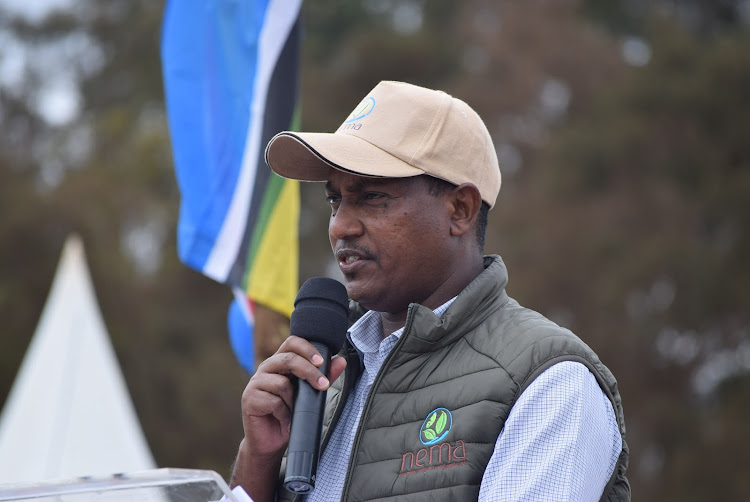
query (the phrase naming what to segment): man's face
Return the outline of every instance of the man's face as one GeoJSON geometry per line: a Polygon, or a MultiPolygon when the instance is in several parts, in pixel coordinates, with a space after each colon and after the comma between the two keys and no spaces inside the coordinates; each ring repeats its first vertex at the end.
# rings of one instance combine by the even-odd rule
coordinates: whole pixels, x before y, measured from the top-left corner
{"type": "Polygon", "coordinates": [[[446,195],[431,195],[424,177],[402,178],[373,178],[354,175],[332,169],[326,185],[326,193],[332,212],[329,224],[329,236],[333,252],[344,275],[349,297],[371,310],[396,314],[405,311],[411,302],[429,304],[429,300],[451,272],[450,261],[453,251],[450,233],[450,204],[446,195]]]}

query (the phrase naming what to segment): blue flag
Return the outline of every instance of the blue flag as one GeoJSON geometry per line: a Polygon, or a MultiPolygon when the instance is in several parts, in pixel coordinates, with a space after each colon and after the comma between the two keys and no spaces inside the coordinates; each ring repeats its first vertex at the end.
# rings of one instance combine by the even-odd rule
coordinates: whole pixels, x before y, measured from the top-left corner
{"type": "Polygon", "coordinates": [[[276,132],[292,128],[296,108],[299,64],[299,16],[302,0],[169,0],[164,14],[162,40],[162,62],[167,110],[176,174],[181,194],[180,214],[177,235],[179,257],[185,264],[218,281],[231,286],[237,299],[230,315],[233,347],[244,347],[237,357],[249,371],[253,370],[245,361],[252,361],[252,322],[253,302],[290,316],[298,284],[298,249],[299,187],[297,182],[280,178],[266,167],[263,156],[265,145],[276,132]],[[239,321],[242,317],[247,320],[246,332],[239,321]]]}

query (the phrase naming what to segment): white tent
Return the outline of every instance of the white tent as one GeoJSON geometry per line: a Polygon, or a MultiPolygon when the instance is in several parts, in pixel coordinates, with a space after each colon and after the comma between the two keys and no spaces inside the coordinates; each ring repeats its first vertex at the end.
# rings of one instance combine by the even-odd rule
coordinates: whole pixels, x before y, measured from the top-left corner
{"type": "Polygon", "coordinates": [[[66,243],[51,290],[36,330],[0,417],[0,483],[24,483],[91,475],[95,476],[155,468],[155,464],[141,428],[99,310],[80,239],[72,236],[66,243]]]}

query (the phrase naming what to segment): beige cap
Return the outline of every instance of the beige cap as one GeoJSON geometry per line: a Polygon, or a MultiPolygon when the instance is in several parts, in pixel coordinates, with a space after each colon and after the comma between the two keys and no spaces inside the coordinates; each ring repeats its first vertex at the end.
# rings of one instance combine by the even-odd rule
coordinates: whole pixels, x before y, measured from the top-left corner
{"type": "Polygon", "coordinates": [[[268,144],[265,154],[266,161],[272,170],[283,177],[307,181],[326,181],[331,167],[360,175],[379,177],[408,177],[427,174],[455,184],[472,183],[478,188],[483,200],[493,207],[502,183],[496,152],[487,128],[476,112],[464,102],[445,93],[401,82],[382,81],[357,106],[335,133],[302,133],[286,131],[275,135],[268,144]]]}

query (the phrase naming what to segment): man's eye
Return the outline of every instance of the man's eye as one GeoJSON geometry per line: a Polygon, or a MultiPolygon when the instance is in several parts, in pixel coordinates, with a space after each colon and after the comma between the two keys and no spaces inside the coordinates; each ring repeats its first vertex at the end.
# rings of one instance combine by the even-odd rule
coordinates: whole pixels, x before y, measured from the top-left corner
{"type": "Polygon", "coordinates": [[[364,193],[362,197],[363,199],[368,201],[372,200],[376,200],[383,197],[383,194],[370,192],[366,192],[368,193],[364,193]]]}
{"type": "Polygon", "coordinates": [[[340,200],[340,196],[336,195],[327,195],[327,197],[326,199],[329,205],[333,205],[337,204],[340,200]]]}

